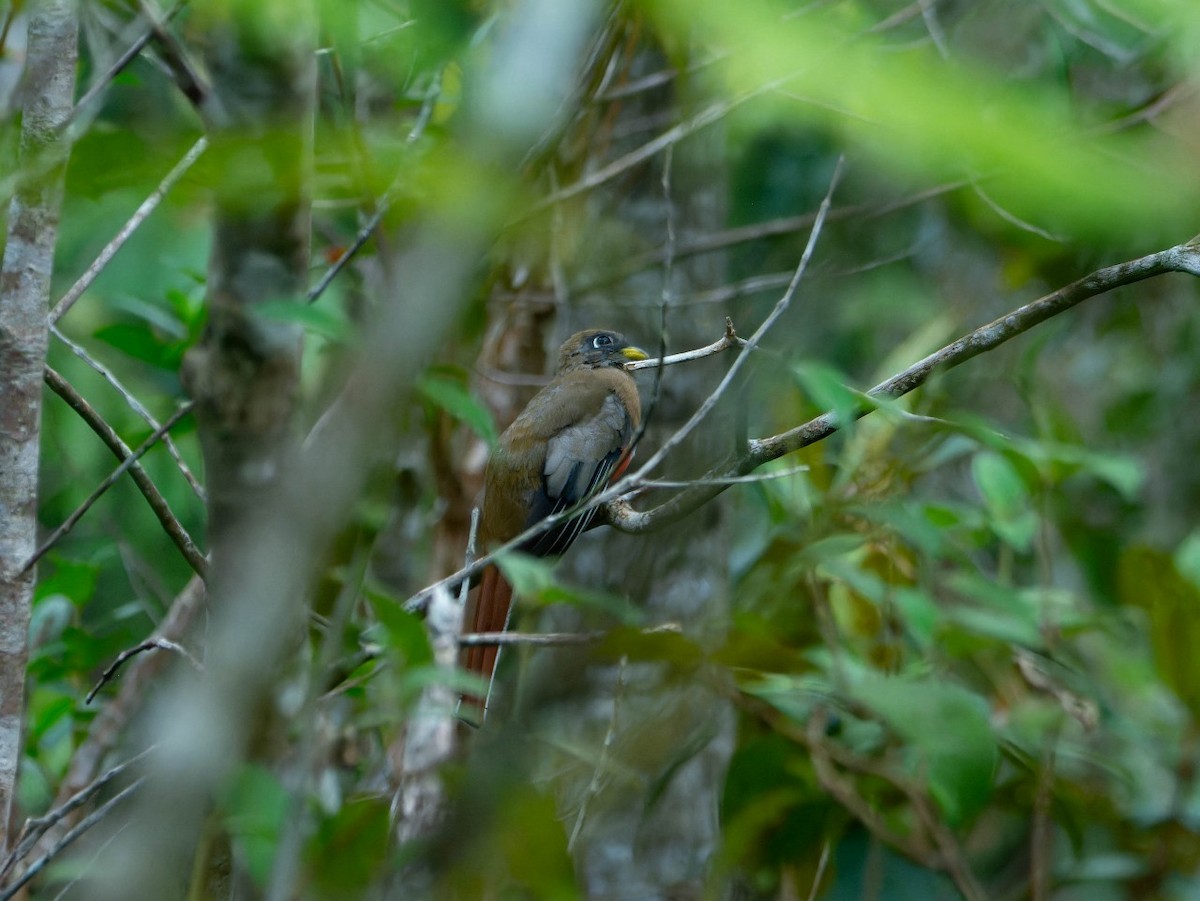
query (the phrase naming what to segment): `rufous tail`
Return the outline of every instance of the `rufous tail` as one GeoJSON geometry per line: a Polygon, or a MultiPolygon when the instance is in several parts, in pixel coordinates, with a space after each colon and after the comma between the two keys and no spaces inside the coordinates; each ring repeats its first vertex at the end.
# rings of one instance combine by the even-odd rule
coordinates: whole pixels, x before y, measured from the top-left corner
{"type": "MultiPolygon", "coordinates": [[[[513,589],[495,565],[484,568],[478,587],[469,601],[464,621],[463,634],[505,631],[512,607],[513,589]]],[[[472,719],[481,721],[486,711],[488,699],[500,649],[498,645],[472,645],[464,648],[460,655],[460,662],[465,670],[481,677],[489,686],[484,696],[463,695],[460,713],[472,719]]]]}

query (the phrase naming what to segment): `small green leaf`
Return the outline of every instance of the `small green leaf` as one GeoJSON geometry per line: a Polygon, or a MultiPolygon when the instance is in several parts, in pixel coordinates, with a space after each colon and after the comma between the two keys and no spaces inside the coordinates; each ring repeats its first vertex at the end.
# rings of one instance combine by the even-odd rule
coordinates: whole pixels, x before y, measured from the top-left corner
{"type": "Polygon", "coordinates": [[[952,825],[961,824],[980,811],[990,798],[998,757],[997,744],[990,725],[988,706],[983,698],[956,684],[932,679],[868,677],[854,685],[853,694],[871,708],[906,742],[913,755],[912,765],[916,774],[927,779],[929,792],[952,825]]]}
{"type": "Polygon", "coordinates": [[[398,654],[408,667],[418,667],[432,662],[433,656],[423,622],[415,615],[406,611],[391,597],[378,591],[367,589],[364,593],[373,611],[383,628],[387,647],[398,654]]]}
{"type": "Polygon", "coordinates": [[[792,370],[795,377],[813,404],[821,409],[834,412],[840,427],[845,428],[855,421],[855,414],[862,405],[860,393],[848,386],[846,376],[828,365],[812,362],[803,362],[793,366],[792,370]]]}
{"type": "Polygon", "coordinates": [[[379,871],[387,856],[390,821],[387,797],[355,798],[345,804],[335,815],[324,820],[308,845],[308,862],[315,884],[321,889],[320,896],[326,898],[344,898],[359,897],[362,891],[379,876],[379,871]]]}
{"type": "Polygon", "coordinates": [[[554,578],[552,561],[512,552],[500,555],[497,561],[505,577],[513,587],[515,595],[523,601],[544,605],[559,603],[602,612],[611,616],[626,625],[638,625],[644,618],[639,611],[622,598],[602,592],[583,589],[564,585],[554,578]]]}
{"type": "Polygon", "coordinates": [[[224,799],[226,827],[245,861],[251,876],[258,885],[265,885],[271,873],[280,831],[287,813],[290,799],[287,791],[276,777],[263,766],[247,765],[233,779],[227,788],[224,799]]]}
{"type": "Polygon", "coordinates": [[[1029,493],[1024,481],[1013,465],[1003,455],[990,451],[981,451],[972,458],[972,473],[977,487],[991,516],[990,526],[999,537],[1016,550],[1027,552],[1037,532],[1038,520],[1036,515],[1030,508],[1029,493]]]}
{"type": "Polygon", "coordinates": [[[498,434],[490,413],[460,382],[437,375],[429,375],[420,382],[420,391],[425,399],[455,419],[464,423],[492,447],[497,443],[498,434]]]}
{"type": "Polygon", "coordinates": [[[96,330],[94,337],[121,351],[131,357],[159,368],[173,371],[177,368],[182,355],[181,348],[174,343],[163,341],[144,323],[116,323],[102,327],[96,330]]]}

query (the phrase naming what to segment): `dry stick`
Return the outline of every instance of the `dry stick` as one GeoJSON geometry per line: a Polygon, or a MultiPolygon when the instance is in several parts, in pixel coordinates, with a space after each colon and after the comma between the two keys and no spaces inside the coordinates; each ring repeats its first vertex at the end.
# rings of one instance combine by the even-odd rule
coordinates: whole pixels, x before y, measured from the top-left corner
{"type": "Polygon", "coordinates": [[[189,651],[180,644],[172,640],[160,637],[152,637],[131,648],[121,652],[113,662],[105,670],[98,681],[85,698],[85,704],[90,704],[95,696],[115,675],[118,670],[131,658],[141,653],[151,650],[167,650],[178,654],[188,661],[197,671],[203,673],[205,667],[189,651]]]}
{"type": "Polygon", "coordinates": [[[15,848],[9,854],[0,868],[0,877],[4,876],[12,869],[13,865],[25,857],[45,833],[65,818],[91,800],[101,789],[131,766],[141,760],[153,750],[153,745],[127,760],[115,765],[57,807],[41,816],[27,819],[22,829],[21,837],[15,848]]]}
{"type": "MultiPolygon", "coordinates": [[[[56,799],[61,804],[93,782],[102,760],[115,748],[126,734],[126,727],[140,707],[142,699],[162,671],[164,655],[140,656],[128,669],[115,695],[89,724],[86,736],[76,749],[66,773],[58,788],[56,799]]],[[[166,615],[154,631],[154,636],[170,639],[181,639],[197,614],[203,607],[206,596],[204,584],[199,577],[193,577],[172,603],[166,615]]]]}
{"type": "Polygon", "coordinates": [[[8,901],[19,892],[21,888],[37,875],[52,859],[64,850],[89,829],[98,823],[122,801],[133,794],[145,781],[142,777],[124,789],[66,833],[56,844],[26,869],[18,879],[0,893],[0,901],[8,901]]]}
{"type": "Polygon", "coordinates": [[[159,437],[163,436],[192,407],[189,403],[180,408],[167,423],[157,424],[151,437],[135,455],[115,431],[57,371],[47,365],[44,374],[44,382],[57,394],[87,423],[122,463],[120,468],[53,534],[37,552],[30,565],[70,529],[91,504],[127,469],[165,531],[178,548],[194,571],[203,577],[207,567],[207,560],[173,512],[153,481],[137,461],[159,437]]]}
{"type": "MultiPolygon", "coordinates": [[[[93,357],[81,346],[66,336],[55,326],[51,326],[50,333],[63,343],[82,361],[101,376],[125,401],[127,405],[153,429],[160,428],[160,423],[137,398],[109,369],[93,357]]],[[[207,493],[187,464],[173,439],[169,434],[164,434],[163,439],[164,445],[174,460],[180,472],[199,500],[206,503],[207,493]]]]}
{"type": "MultiPolygon", "coordinates": [[[[55,529],[25,564],[22,571],[28,570],[71,529],[104,492],[117,482],[124,473],[133,469],[140,458],[158,442],[160,438],[192,410],[194,403],[189,402],[182,405],[134,451],[127,456],[121,463],[59,527],[55,529]]],[[[164,526],[197,574],[203,576],[207,568],[207,561],[191,541],[176,520],[173,526],[165,522],[164,526]]]]}
{"type": "MultiPolygon", "coordinates": [[[[1182,272],[1200,277],[1200,242],[1194,241],[1099,270],[967,334],[871,389],[865,397],[895,399],[923,385],[934,372],[948,370],[999,345],[1089,298],[1132,283],[1171,272],[1182,272]]],[[[826,438],[840,428],[837,413],[828,412],[786,432],[765,438],[749,440],[744,455],[714,470],[712,476],[745,475],[762,465],[826,438]]],[[[608,505],[607,522],[623,532],[642,532],[660,528],[694,511],[726,488],[721,484],[709,484],[685,491],[649,511],[635,511],[624,501],[608,505]]],[[[864,403],[851,413],[854,420],[868,414],[875,408],[864,403]]]]}
{"type": "Polygon", "coordinates": [[[101,251],[93,262],[63,296],[50,312],[49,321],[55,324],[75,303],[91,285],[125,243],[157,207],[169,191],[195,163],[208,146],[207,138],[202,135],[167,174],[153,192],[146,198],[113,238],[101,251]]]}

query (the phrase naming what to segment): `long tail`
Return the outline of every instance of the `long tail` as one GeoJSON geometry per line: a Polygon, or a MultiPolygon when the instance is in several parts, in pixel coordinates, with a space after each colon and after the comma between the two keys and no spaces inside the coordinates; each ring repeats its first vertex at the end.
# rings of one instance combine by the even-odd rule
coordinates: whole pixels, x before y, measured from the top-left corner
{"type": "MultiPolygon", "coordinates": [[[[473,593],[473,601],[469,603],[465,614],[463,633],[500,632],[506,629],[512,605],[513,589],[496,566],[488,566],[483,572],[478,586],[473,593]]],[[[460,662],[464,669],[481,677],[488,682],[488,691],[482,696],[463,695],[460,713],[481,722],[484,716],[500,649],[498,645],[475,645],[464,648],[460,655],[460,662]]]]}

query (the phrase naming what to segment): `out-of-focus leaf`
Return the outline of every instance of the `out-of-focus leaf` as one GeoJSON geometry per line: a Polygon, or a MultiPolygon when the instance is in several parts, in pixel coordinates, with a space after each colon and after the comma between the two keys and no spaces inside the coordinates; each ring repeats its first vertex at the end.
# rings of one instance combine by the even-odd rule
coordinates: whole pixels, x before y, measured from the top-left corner
{"type": "Polygon", "coordinates": [[[1154,657],[1163,679],[1192,712],[1193,716],[1200,717],[1200,655],[1196,652],[1200,644],[1200,589],[1179,573],[1170,554],[1145,546],[1132,546],[1123,552],[1118,563],[1119,598],[1124,603],[1146,610],[1154,657]]]}
{"type": "Polygon", "coordinates": [[[289,793],[270,771],[260,765],[247,765],[232,779],[224,798],[225,822],[230,835],[237,846],[251,876],[260,885],[265,885],[270,875],[280,831],[286,815],[290,800],[289,793]]]}
{"type": "Polygon", "coordinates": [[[334,816],[325,818],[308,844],[307,864],[322,898],[335,899],[359,899],[364,889],[380,876],[379,870],[386,860],[390,825],[389,805],[386,797],[357,798],[344,805],[334,816]]]}
{"type": "Polygon", "coordinates": [[[182,356],[182,347],[171,342],[162,341],[145,323],[115,323],[100,328],[94,333],[94,337],[121,351],[131,357],[159,368],[173,371],[177,369],[182,356]]]}
{"type": "Polygon", "coordinates": [[[595,649],[595,653],[615,660],[624,656],[633,661],[654,661],[668,663],[681,670],[692,670],[706,658],[703,651],[693,640],[676,632],[661,631],[649,632],[631,628],[620,628],[612,631],[595,649]]]}
{"type": "Polygon", "coordinates": [[[831,410],[835,412],[839,426],[844,429],[851,425],[855,420],[854,414],[862,404],[860,393],[849,387],[847,377],[830,366],[812,361],[806,361],[795,364],[792,368],[793,374],[812,403],[821,410],[831,410]]]}
{"type": "Polygon", "coordinates": [[[498,435],[495,425],[489,412],[459,381],[437,375],[428,375],[420,383],[420,391],[425,399],[454,418],[464,423],[491,446],[496,444],[498,435]]]}
{"type": "Polygon", "coordinates": [[[521,601],[542,604],[561,603],[607,613],[625,625],[637,625],[644,620],[643,613],[623,599],[600,592],[566,586],[556,580],[553,574],[553,561],[518,553],[504,553],[498,559],[499,566],[521,601]]]}
{"type": "Polygon", "coordinates": [[[1024,481],[1010,462],[1002,455],[988,451],[981,451],[972,459],[972,473],[977,487],[991,515],[990,524],[997,535],[1016,550],[1027,552],[1037,531],[1038,521],[1036,514],[1030,508],[1030,496],[1024,481]]]}
{"type": "Polygon", "coordinates": [[[988,706],[983,698],[954,683],[925,678],[885,678],[865,678],[852,686],[853,695],[872,709],[906,742],[913,753],[912,765],[914,773],[927,781],[929,792],[951,824],[962,824],[979,812],[991,797],[993,777],[998,760],[998,748],[990,725],[988,706]]]}
{"type": "Polygon", "coordinates": [[[39,575],[46,573],[39,581],[35,590],[35,605],[38,599],[51,595],[60,594],[68,597],[75,606],[82,606],[92,599],[100,568],[93,563],[74,560],[52,553],[49,557],[52,568],[43,563],[39,575]]]}
{"type": "Polygon", "coordinates": [[[404,610],[392,597],[377,591],[367,590],[365,595],[374,613],[383,627],[388,647],[397,653],[407,666],[419,667],[432,662],[433,656],[428,640],[428,635],[423,623],[417,616],[404,610]]]}

